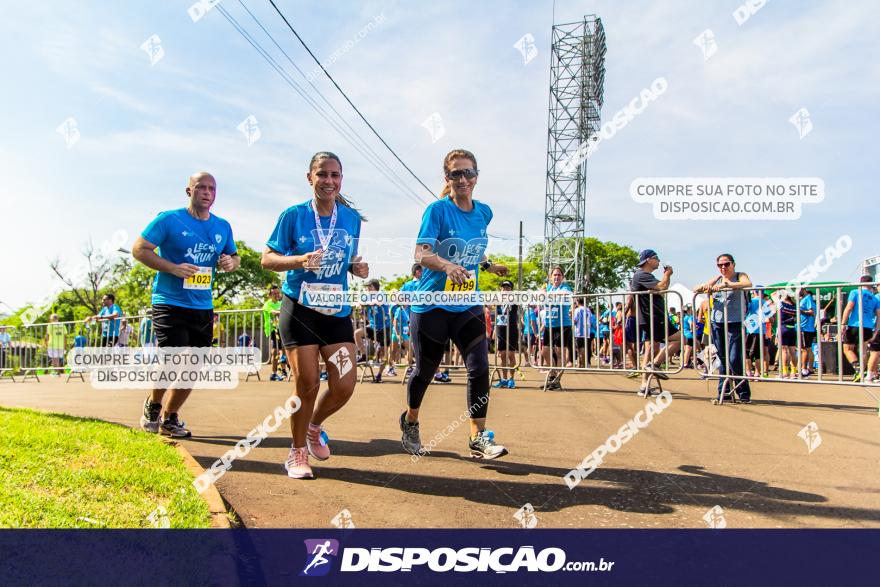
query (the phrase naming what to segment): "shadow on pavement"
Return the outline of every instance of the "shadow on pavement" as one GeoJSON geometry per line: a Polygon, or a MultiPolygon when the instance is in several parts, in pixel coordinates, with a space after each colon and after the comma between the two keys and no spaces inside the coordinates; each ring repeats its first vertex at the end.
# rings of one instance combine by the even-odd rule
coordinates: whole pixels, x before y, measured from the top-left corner
{"type": "MultiPolygon", "coordinates": [[[[715,474],[695,465],[681,465],[678,473],[661,473],[647,470],[606,468],[597,470],[573,490],[569,490],[561,478],[569,470],[507,461],[497,461],[475,466],[505,474],[524,478],[532,475],[559,479],[554,482],[542,482],[536,479],[527,482],[461,478],[365,469],[337,468],[316,463],[315,472],[319,480],[330,480],[435,497],[457,497],[479,504],[518,508],[527,502],[532,504],[536,511],[557,512],[573,506],[597,505],[624,512],[655,514],[672,514],[681,506],[695,506],[708,510],[716,505],[729,509],[784,516],[813,516],[850,521],[880,522],[880,509],[871,509],[820,505],[828,501],[826,496],[775,487],[766,482],[715,474]]],[[[235,471],[280,475],[279,463],[239,459],[234,465],[235,471]]],[[[395,441],[373,441],[379,446],[400,454],[395,441]]],[[[455,454],[447,453],[440,456],[463,460],[470,460],[455,454]]],[[[210,459],[200,458],[202,466],[210,465],[210,459]]]]}

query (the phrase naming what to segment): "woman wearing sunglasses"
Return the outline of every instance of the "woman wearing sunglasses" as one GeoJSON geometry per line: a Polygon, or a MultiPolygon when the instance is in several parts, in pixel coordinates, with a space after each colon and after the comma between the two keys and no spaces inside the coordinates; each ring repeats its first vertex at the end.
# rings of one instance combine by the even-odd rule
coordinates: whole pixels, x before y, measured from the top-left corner
{"type": "MultiPolygon", "coordinates": [[[[710,315],[711,333],[711,341],[716,347],[721,363],[718,393],[723,393],[726,375],[742,377],[744,373],[743,350],[743,322],[749,302],[748,295],[744,290],[753,287],[748,274],[735,271],[735,262],[732,255],[726,253],[718,256],[716,262],[720,275],[713,277],[705,283],[694,288],[694,292],[711,294],[712,300],[710,315]]],[[[742,403],[750,403],[751,391],[747,379],[735,379],[727,390],[728,395],[734,387],[742,403]]]]}
{"type": "MultiPolygon", "coordinates": [[[[453,342],[461,354],[467,369],[467,408],[470,415],[469,451],[474,458],[493,459],[506,455],[508,449],[494,442],[494,434],[485,428],[489,397],[489,373],[486,319],[482,305],[445,305],[435,304],[412,305],[410,331],[415,363],[415,368],[408,383],[407,400],[408,409],[400,415],[403,449],[414,455],[422,454],[418,423],[419,410],[426,391],[441,361],[449,341],[453,342]]],[[[415,261],[425,269],[413,292],[474,292],[479,290],[479,273],[486,270],[501,276],[508,274],[507,267],[489,262],[485,255],[487,244],[487,229],[493,215],[488,205],[473,199],[473,191],[477,183],[478,171],[475,156],[467,150],[457,149],[446,154],[443,165],[446,182],[439,200],[430,204],[424,213],[416,244],[415,261]]]]}

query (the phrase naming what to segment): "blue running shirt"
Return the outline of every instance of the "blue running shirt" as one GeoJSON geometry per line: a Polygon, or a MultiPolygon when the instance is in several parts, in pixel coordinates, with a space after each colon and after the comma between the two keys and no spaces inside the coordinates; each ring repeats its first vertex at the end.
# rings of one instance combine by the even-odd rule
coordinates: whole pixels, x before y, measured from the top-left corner
{"type": "MultiPolygon", "coordinates": [[[[570,309],[571,309],[571,304],[557,304],[544,307],[549,308],[546,326],[553,328],[558,328],[561,326],[571,326],[572,324],[570,309]]],[[[558,288],[548,284],[546,291],[550,292],[565,290],[572,293],[571,287],[566,283],[562,283],[558,288]]],[[[601,333],[603,328],[607,331],[607,325],[601,325],[600,330],[601,333]]],[[[605,314],[610,315],[610,312],[606,310],[605,314]]]]}
{"type": "MultiPolygon", "coordinates": [[[[409,291],[413,291],[417,290],[419,280],[414,278],[406,282],[401,286],[400,291],[402,292],[409,291]]],[[[409,314],[411,309],[411,305],[404,306],[404,310],[407,315],[407,321],[410,317],[409,314]]]]}
{"type": "MultiPolygon", "coordinates": [[[[479,263],[485,252],[488,242],[486,232],[493,215],[489,206],[474,199],[471,212],[464,212],[455,204],[451,197],[446,197],[430,204],[425,211],[417,239],[417,244],[427,244],[432,246],[434,252],[444,259],[459,265],[474,273],[474,291],[479,291],[479,263]]],[[[421,278],[412,291],[445,291],[447,276],[444,271],[435,271],[424,266],[421,278]]],[[[473,305],[412,305],[412,312],[423,313],[438,308],[454,312],[463,312],[473,305]]]]}
{"type": "Polygon", "coordinates": [[[409,332],[409,325],[410,319],[405,306],[397,306],[394,312],[394,322],[396,326],[396,329],[399,333],[400,340],[407,341],[410,339],[409,332]]]}
{"type": "Polygon", "coordinates": [[[384,330],[390,320],[390,314],[387,306],[383,305],[372,305],[367,307],[367,312],[369,324],[374,330],[384,330]]]}
{"type": "Polygon", "coordinates": [[[185,308],[204,310],[213,308],[213,298],[212,294],[217,263],[221,254],[233,255],[237,252],[231,227],[227,221],[212,214],[207,220],[199,220],[190,215],[186,208],[161,212],[146,228],[141,235],[146,241],[158,246],[157,253],[160,257],[175,264],[188,263],[205,269],[188,281],[168,273],[158,272],[153,285],[152,304],[166,304],[185,308]]]}
{"type": "MultiPolygon", "coordinates": [[[[345,292],[348,287],[348,268],[352,257],[357,255],[358,240],[360,235],[361,219],[356,211],[346,206],[337,204],[337,221],[332,233],[327,251],[323,255],[320,269],[316,272],[304,269],[294,269],[287,271],[282,287],[282,293],[295,300],[308,302],[306,298],[301,296],[302,284],[323,284],[345,292]]],[[[314,212],[311,204],[312,200],[307,201],[290,207],[281,214],[273,231],[267,242],[269,248],[284,256],[306,255],[322,247],[315,223],[314,212]]],[[[351,311],[350,305],[338,305],[334,307],[320,307],[321,312],[340,317],[350,316],[351,311]]],[[[320,217],[322,231],[326,235],[331,219],[330,215],[320,217]]]]}
{"type": "Polygon", "coordinates": [[[850,314],[847,325],[850,327],[859,327],[873,329],[875,325],[876,317],[876,310],[878,306],[878,301],[874,294],[866,288],[860,287],[849,292],[847,302],[853,302],[854,306],[850,314]],[[861,312],[861,326],[859,317],[861,312]]]}
{"type": "Polygon", "coordinates": [[[114,337],[119,335],[120,331],[121,317],[124,315],[119,305],[115,303],[109,307],[103,306],[98,313],[99,316],[108,316],[116,314],[119,318],[106,320],[101,322],[102,331],[102,335],[114,337]]]}
{"type": "Polygon", "coordinates": [[[800,325],[803,332],[813,333],[817,330],[815,326],[816,320],[816,313],[817,309],[816,304],[811,294],[807,294],[800,300],[799,304],[801,313],[800,318],[800,325]],[[802,312],[809,311],[815,312],[811,315],[807,315],[802,312]]]}
{"type": "Polygon", "coordinates": [[[683,321],[683,329],[682,327],[683,336],[688,339],[692,339],[694,332],[693,333],[694,328],[693,317],[690,315],[685,314],[683,321]]]}

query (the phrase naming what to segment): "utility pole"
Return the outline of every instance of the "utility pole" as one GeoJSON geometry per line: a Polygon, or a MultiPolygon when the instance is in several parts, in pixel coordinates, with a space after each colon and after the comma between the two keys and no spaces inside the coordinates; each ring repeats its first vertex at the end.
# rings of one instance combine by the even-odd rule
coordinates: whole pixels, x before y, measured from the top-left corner
{"type": "Polygon", "coordinates": [[[518,277],[517,290],[522,292],[523,281],[523,277],[522,273],[523,269],[523,223],[521,220],[519,223],[519,240],[518,247],[519,245],[518,260],[518,277]]]}

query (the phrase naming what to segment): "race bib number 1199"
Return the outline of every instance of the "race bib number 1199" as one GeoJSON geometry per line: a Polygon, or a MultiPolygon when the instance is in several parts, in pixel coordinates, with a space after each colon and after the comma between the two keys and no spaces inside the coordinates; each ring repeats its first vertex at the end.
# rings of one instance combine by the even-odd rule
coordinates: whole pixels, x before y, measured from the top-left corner
{"type": "Polygon", "coordinates": [[[461,284],[456,284],[452,282],[450,278],[447,277],[445,284],[444,291],[459,292],[471,292],[476,291],[476,276],[475,271],[468,271],[468,278],[461,284]]]}

